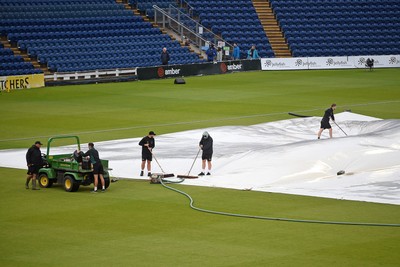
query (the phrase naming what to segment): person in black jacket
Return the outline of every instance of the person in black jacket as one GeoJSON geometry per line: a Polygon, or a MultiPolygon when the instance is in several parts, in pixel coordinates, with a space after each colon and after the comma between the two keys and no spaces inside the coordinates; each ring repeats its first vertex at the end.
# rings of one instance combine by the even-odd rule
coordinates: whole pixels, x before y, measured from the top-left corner
{"type": "Polygon", "coordinates": [[[202,172],[198,174],[200,175],[198,176],[204,176],[206,171],[206,161],[208,164],[208,171],[206,175],[211,175],[210,170],[211,172],[212,165],[213,145],[213,140],[212,138],[206,130],[203,134],[201,139],[199,143],[200,149],[202,149],[202,172]]]}
{"type": "Polygon", "coordinates": [[[152,155],[152,151],[155,146],[155,141],[154,136],[157,135],[153,132],[155,131],[150,131],[148,135],[142,138],[142,139],[139,143],[140,146],[142,146],[142,159],[140,176],[144,176],[144,169],[147,161],[147,166],[148,176],[151,176],[151,167],[152,155]]]}
{"type": "Polygon", "coordinates": [[[36,187],[36,179],[40,169],[43,165],[44,163],[42,157],[41,151],[40,149],[42,144],[40,141],[36,141],[34,145],[31,146],[28,150],[26,154],[26,159],[28,168],[27,175],[26,183],[25,185],[26,189],[29,189],[29,183],[31,179],[32,181],[32,190],[38,190],[40,189],[36,187]]]}
{"type": "Polygon", "coordinates": [[[104,173],[104,169],[100,159],[98,151],[94,148],[94,144],[89,142],[88,146],[89,150],[85,153],[82,155],[89,158],[91,163],[93,166],[94,186],[94,188],[92,192],[95,193],[97,192],[98,183],[98,179],[100,176],[100,179],[102,187],[102,192],[105,192],[105,182],[103,174],[104,173]]]}
{"type": "Polygon", "coordinates": [[[319,140],[323,130],[328,129],[329,129],[329,134],[331,139],[332,137],[332,128],[329,122],[330,121],[330,117],[334,122],[335,120],[334,115],[334,111],[336,108],[336,104],[332,104],[330,108],[326,110],[325,111],[323,118],[322,117],[320,129],[318,133],[318,138],[319,140]]]}
{"type": "Polygon", "coordinates": [[[372,59],[368,58],[366,61],[366,68],[367,66],[370,70],[371,72],[374,65],[374,59],[372,59]]]}
{"type": "Polygon", "coordinates": [[[161,54],[161,59],[162,65],[168,65],[169,59],[170,61],[170,56],[168,52],[166,47],[164,47],[161,54]]]}

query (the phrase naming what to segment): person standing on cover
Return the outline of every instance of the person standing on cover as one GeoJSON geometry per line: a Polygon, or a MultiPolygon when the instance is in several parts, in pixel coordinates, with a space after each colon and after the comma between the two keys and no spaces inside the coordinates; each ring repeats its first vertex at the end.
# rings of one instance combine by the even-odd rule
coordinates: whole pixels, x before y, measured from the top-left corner
{"type": "Polygon", "coordinates": [[[212,165],[213,145],[213,140],[212,138],[206,130],[203,134],[201,139],[199,143],[200,149],[202,149],[202,172],[198,174],[200,175],[198,176],[204,176],[206,171],[206,161],[208,165],[208,170],[206,175],[211,175],[210,170],[211,172],[212,165]]]}
{"type": "Polygon", "coordinates": [[[329,122],[330,121],[330,117],[334,122],[335,120],[334,115],[334,111],[336,108],[336,104],[332,104],[331,107],[326,110],[325,111],[324,115],[321,121],[321,124],[320,129],[318,133],[318,138],[319,140],[321,135],[324,129],[329,129],[329,135],[331,139],[332,137],[332,128],[329,122]]]}
{"type": "Polygon", "coordinates": [[[34,145],[31,146],[28,150],[26,154],[26,160],[28,168],[27,175],[26,183],[25,185],[26,189],[29,189],[29,183],[31,179],[32,181],[32,190],[38,190],[40,189],[36,187],[36,180],[40,169],[43,165],[43,161],[41,151],[40,149],[42,144],[40,141],[36,141],[34,145]]]}
{"type": "Polygon", "coordinates": [[[165,47],[162,49],[161,58],[162,65],[168,65],[169,59],[170,61],[170,56],[168,52],[166,47],[165,47]]]}
{"type": "Polygon", "coordinates": [[[146,165],[146,161],[147,162],[147,166],[148,176],[151,176],[151,167],[152,155],[152,151],[155,146],[155,141],[154,136],[157,135],[153,132],[155,131],[150,131],[148,135],[142,138],[142,139],[139,143],[140,146],[142,146],[142,159],[140,176],[144,176],[144,169],[146,165]]]}
{"type": "Polygon", "coordinates": [[[99,155],[98,151],[94,148],[94,144],[89,142],[88,146],[89,150],[85,153],[82,155],[89,158],[91,163],[93,166],[94,186],[93,193],[97,193],[98,181],[99,176],[100,178],[102,188],[101,192],[105,192],[105,182],[103,174],[104,172],[103,166],[99,157],[99,155]]]}
{"type": "Polygon", "coordinates": [[[240,59],[240,48],[236,45],[238,44],[234,43],[233,54],[233,59],[236,60],[240,59]]]}

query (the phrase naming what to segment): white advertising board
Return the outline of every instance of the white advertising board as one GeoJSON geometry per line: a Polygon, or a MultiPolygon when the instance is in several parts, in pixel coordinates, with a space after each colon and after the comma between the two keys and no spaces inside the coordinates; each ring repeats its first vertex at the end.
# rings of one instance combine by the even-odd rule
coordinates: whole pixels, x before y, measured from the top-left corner
{"type": "Polygon", "coordinates": [[[262,70],[299,70],[308,69],[308,59],[306,58],[262,58],[261,61],[262,66],[262,70]]]}
{"type": "Polygon", "coordinates": [[[349,62],[348,57],[308,57],[308,63],[309,69],[343,69],[354,68],[353,62],[349,62]]]}
{"type": "Polygon", "coordinates": [[[381,55],[377,56],[371,55],[364,56],[324,57],[310,57],[288,58],[261,58],[261,66],[262,70],[295,70],[318,69],[344,69],[365,68],[365,63],[368,58],[374,59],[374,68],[385,68],[400,67],[400,55],[381,55]]]}
{"type": "Polygon", "coordinates": [[[373,55],[369,55],[371,56],[353,56],[349,57],[354,63],[355,68],[365,68],[365,64],[367,59],[369,58],[374,60],[374,68],[387,68],[400,67],[400,55],[378,55],[380,56],[373,55]]]}

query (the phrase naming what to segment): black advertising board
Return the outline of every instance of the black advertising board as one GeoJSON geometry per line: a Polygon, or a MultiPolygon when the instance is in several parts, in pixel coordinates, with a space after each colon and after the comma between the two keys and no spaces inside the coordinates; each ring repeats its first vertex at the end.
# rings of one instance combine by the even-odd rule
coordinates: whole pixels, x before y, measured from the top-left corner
{"type": "Polygon", "coordinates": [[[181,77],[203,75],[223,74],[226,73],[246,71],[261,70],[261,65],[260,60],[235,60],[237,61],[232,61],[204,63],[198,64],[176,65],[170,65],[154,67],[137,68],[137,75],[139,80],[157,79],[175,77],[181,77]]]}

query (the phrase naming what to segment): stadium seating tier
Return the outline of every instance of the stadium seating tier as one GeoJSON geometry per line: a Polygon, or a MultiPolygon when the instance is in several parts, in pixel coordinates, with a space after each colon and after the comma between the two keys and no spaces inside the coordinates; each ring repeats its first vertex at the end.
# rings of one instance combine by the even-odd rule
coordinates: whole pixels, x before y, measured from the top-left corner
{"type": "MultiPolygon", "coordinates": [[[[194,53],[190,52],[188,48],[180,46],[178,42],[173,40],[150,23],[144,21],[142,17],[135,15],[131,10],[125,9],[124,5],[111,0],[0,0],[1,7],[0,14],[0,34],[7,37],[10,43],[27,52],[29,56],[35,58],[42,64],[47,64],[50,71],[65,72],[82,71],[100,69],[131,68],[138,67],[160,65],[160,56],[162,47],[166,47],[171,55],[170,64],[183,64],[204,62],[194,53]]],[[[3,59],[2,63],[1,74],[9,67],[8,63],[12,60],[8,57],[3,59]]],[[[29,68],[20,64],[20,70],[29,68]]],[[[0,49],[0,54],[9,55],[0,49]]]]}

